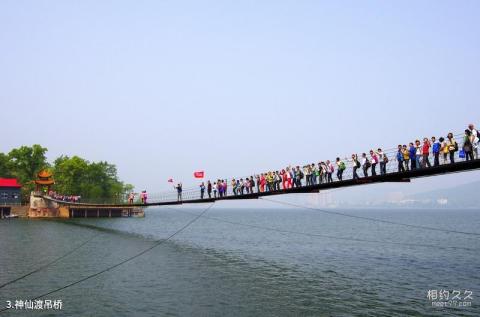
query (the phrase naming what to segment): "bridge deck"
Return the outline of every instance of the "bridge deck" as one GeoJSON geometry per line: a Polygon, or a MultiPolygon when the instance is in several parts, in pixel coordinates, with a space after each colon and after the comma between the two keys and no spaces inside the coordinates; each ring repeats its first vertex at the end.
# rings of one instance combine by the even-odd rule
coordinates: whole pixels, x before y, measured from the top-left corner
{"type": "Polygon", "coordinates": [[[379,175],[366,177],[355,180],[351,179],[318,184],[310,186],[295,187],[290,189],[239,195],[232,195],[214,198],[205,198],[185,199],[182,201],[173,200],[153,202],[145,204],[108,204],[86,203],[73,203],[53,199],[47,196],[42,196],[46,199],[65,205],[73,206],[96,207],[140,207],[203,203],[209,203],[221,200],[229,200],[256,199],[267,196],[300,193],[312,193],[332,189],[370,184],[389,182],[408,182],[414,178],[426,177],[454,173],[480,169],[480,159],[475,160],[458,162],[458,163],[441,165],[436,167],[424,168],[402,172],[390,172],[384,175],[379,175]]]}

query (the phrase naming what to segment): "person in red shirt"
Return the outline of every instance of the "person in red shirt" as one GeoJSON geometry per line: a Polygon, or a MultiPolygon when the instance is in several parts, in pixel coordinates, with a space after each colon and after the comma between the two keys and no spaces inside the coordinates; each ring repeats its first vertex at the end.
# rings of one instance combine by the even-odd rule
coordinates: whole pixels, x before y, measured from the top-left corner
{"type": "Polygon", "coordinates": [[[264,175],[262,172],[260,179],[260,192],[264,192],[265,190],[266,180],[264,175]]]}
{"type": "Polygon", "coordinates": [[[432,167],[431,166],[429,159],[429,155],[431,144],[428,138],[424,138],[423,142],[422,151],[422,168],[428,167],[432,167]]]}

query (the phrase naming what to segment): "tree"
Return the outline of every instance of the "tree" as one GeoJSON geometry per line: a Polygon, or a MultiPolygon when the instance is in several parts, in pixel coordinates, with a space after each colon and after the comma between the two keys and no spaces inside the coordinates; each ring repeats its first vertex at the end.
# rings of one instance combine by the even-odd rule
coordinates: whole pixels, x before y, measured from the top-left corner
{"type": "MultiPolygon", "coordinates": [[[[54,176],[55,182],[54,190],[60,194],[82,196],[82,200],[105,201],[117,202],[124,201],[125,194],[133,190],[133,185],[129,184],[125,185],[118,179],[116,166],[105,161],[97,162],[89,162],[89,161],[77,156],[70,157],[62,155],[55,160],[51,168],[54,176]]],[[[0,177],[16,177],[22,185],[22,193],[24,201],[28,201],[29,194],[34,188],[34,182],[38,173],[43,169],[50,169],[50,165],[46,162],[46,155],[47,149],[36,144],[30,147],[24,146],[12,150],[6,155],[0,152],[0,177]]]]}
{"type": "Polygon", "coordinates": [[[118,179],[116,166],[105,162],[90,162],[77,156],[70,157],[66,156],[61,156],[55,160],[53,169],[56,183],[55,188],[58,193],[69,195],[78,195],[82,196],[82,200],[101,201],[123,201],[124,192],[125,192],[124,184],[118,179]]]}
{"type": "Polygon", "coordinates": [[[43,169],[48,168],[49,164],[47,163],[45,153],[47,152],[47,148],[44,148],[36,143],[32,147],[22,146],[19,148],[11,150],[8,155],[9,159],[9,165],[13,176],[17,178],[22,185],[22,201],[28,201],[30,192],[34,190],[34,186],[33,182],[36,178],[37,173],[43,169]]]}
{"type": "Polygon", "coordinates": [[[2,153],[0,153],[0,177],[4,178],[8,178],[13,177],[12,169],[11,168],[10,158],[6,154],[2,153]]]}
{"type": "Polygon", "coordinates": [[[46,153],[48,148],[44,148],[37,144],[36,144],[31,147],[26,146],[22,146],[17,149],[13,149],[8,155],[10,160],[11,168],[13,172],[14,176],[16,176],[23,185],[35,179],[38,172],[43,169],[49,166],[46,160],[45,152],[46,153]]]}

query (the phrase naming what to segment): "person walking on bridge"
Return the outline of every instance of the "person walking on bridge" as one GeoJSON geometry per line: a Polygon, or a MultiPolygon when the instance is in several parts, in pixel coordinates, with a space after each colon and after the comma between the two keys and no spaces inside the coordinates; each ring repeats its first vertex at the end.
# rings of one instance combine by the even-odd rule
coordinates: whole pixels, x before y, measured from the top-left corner
{"type": "Polygon", "coordinates": [[[416,149],[413,142],[410,142],[409,145],[409,157],[411,166],[411,170],[415,170],[416,168],[416,149]]]}
{"type": "Polygon", "coordinates": [[[342,161],[341,161],[340,157],[338,157],[336,158],[337,172],[337,179],[340,181],[342,181],[343,173],[346,167],[344,162],[342,161]]]}
{"type": "Polygon", "coordinates": [[[261,189],[261,180],[259,175],[255,175],[256,189],[257,193],[260,193],[261,192],[260,187],[261,189]]]}
{"type": "Polygon", "coordinates": [[[205,187],[204,182],[202,182],[200,186],[200,193],[201,199],[204,199],[205,187]]]}
{"type": "Polygon", "coordinates": [[[380,173],[381,175],[385,175],[386,173],[386,165],[388,162],[388,158],[381,148],[378,148],[376,152],[379,161],[380,167],[380,173]]]}
{"type": "Polygon", "coordinates": [[[261,173],[260,178],[260,192],[265,192],[266,180],[266,179],[263,173],[261,173]]]}
{"type": "Polygon", "coordinates": [[[438,166],[440,165],[439,161],[440,151],[441,145],[439,141],[437,141],[435,136],[433,136],[432,138],[431,136],[432,148],[432,153],[434,157],[434,166],[438,166]]]}
{"type": "Polygon", "coordinates": [[[316,185],[317,184],[318,170],[314,163],[313,162],[310,166],[311,170],[311,179],[312,185],[316,185]]]}
{"type": "Polygon", "coordinates": [[[235,197],[237,194],[237,181],[234,178],[231,180],[232,192],[235,197]]]}
{"type": "Polygon", "coordinates": [[[468,129],[470,130],[471,134],[471,139],[474,156],[475,159],[478,159],[478,149],[480,141],[480,132],[477,128],[476,130],[473,124],[469,124],[468,129]]]}
{"type": "Polygon", "coordinates": [[[465,132],[463,140],[463,149],[465,153],[465,158],[468,162],[468,160],[473,160],[472,132],[468,129],[466,129],[465,132]]]}
{"type": "Polygon", "coordinates": [[[398,172],[403,172],[405,171],[403,163],[403,154],[402,149],[403,149],[402,145],[398,145],[398,149],[396,157],[397,158],[398,166],[398,172]]]}
{"type": "Polygon", "coordinates": [[[272,172],[268,172],[266,176],[267,186],[267,190],[269,191],[273,191],[274,189],[274,176],[272,172]]]}
{"type": "Polygon", "coordinates": [[[300,187],[302,186],[302,182],[301,182],[304,177],[304,175],[299,166],[297,166],[295,171],[296,179],[295,177],[296,183],[296,187],[300,187]]]}
{"type": "Polygon", "coordinates": [[[290,180],[291,180],[290,184],[290,188],[296,187],[296,172],[294,167],[289,166],[289,172],[291,177],[290,180]]]}
{"type": "Polygon", "coordinates": [[[424,138],[423,140],[422,153],[422,168],[431,167],[431,164],[429,160],[429,155],[431,144],[428,138],[424,138]]]}
{"type": "Polygon", "coordinates": [[[377,154],[372,150],[370,150],[371,162],[371,166],[372,176],[376,176],[376,166],[379,162],[379,159],[377,154]]]}
{"type": "Polygon", "coordinates": [[[371,164],[366,155],[366,153],[362,153],[362,165],[364,176],[364,177],[368,177],[368,170],[371,166],[371,164]]]}
{"type": "Polygon", "coordinates": [[[178,183],[176,187],[175,185],[174,187],[177,191],[177,201],[182,201],[182,183],[178,183]]]}
{"type": "Polygon", "coordinates": [[[311,172],[310,165],[306,165],[304,166],[303,167],[303,172],[305,176],[306,182],[306,186],[308,186],[312,185],[311,182],[311,172]]]}
{"type": "Polygon", "coordinates": [[[242,195],[244,195],[244,192],[245,186],[243,178],[242,178],[238,181],[237,179],[237,188],[240,188],[236,190],[242,195]]]}
{"type": "Polygon", "coordinates": [[[412,152],[408,149],[406,145],[403,145],[402,149],[403,157],[404,170],[407,171],[411,170],[410,169],[410,154],[412,152]]]}
{"type": "Polygon", "coordinates": [[[281,182],[282,184],[282,178],[279,171],[276,171],[274,177],[274,182],[275,186],[274,190],[279,191],[281,187],[280,186],[281,182]]]}
{"type": "Polygon", "coordinates": [[[327,174],[327,182],[329,183],[333,182],[332,174],[334,173],[334,165],[329,161],[331,160],[327,160],[326,162],[327,174]]]}
{"type": "Polygon", "coordinates": [[[141,200],[142,204],[146,204],[147,202],[147,195],[146,190],[143,190],[140,195],[141,200]]]}
{"type": "Polygon", "coordinates": [[[454,137],[453,138],[453,133],[448,133],[447,138],[447,144],[449,152],[450,161],[450,165],[451,164],[455,163],[455,152],[458,151],[458,145],[454,137]]]}
{"type": "Polygon", "coordinates": [[[207,193],[209,197],[210,198],[211,198],[212,190],[212,185],[210,179],[207,183],[207,193]]]}
{"type": "Polygon", "coordinates": [[[218,180],[217,184],[218,188],[218,194],[221,199],[223,196],[224,191],[223,180],[218,180]]]}
{"type": "Polygon", "coordinates": [[[318,163],[319,175],[319,182],[322,183],[326,182],[327,180],[327,171],[325,163],[323,161],[318,163]]]}
{"type": "Polygon", "coordinates": [[[443,137],[441,137],[439,138],[440,146],[440,150],[443,155],[442,165],[443,164],[447,164],[448,161],[448,157],[449,151],[447,143],[443,137]]]}
{"type": "Polygon", "coordinates": [[[134,200],[134,194],[132,191],[129,195],[128,200],[129,204],[133,204],[134,200]]]}
{"type": "Polygon", "coordinates": [[[357,169],[360,168],[361,165],[358,159],[358,158],[357,154],[352,154],[352,166],[353,176],[353,180],[359,179],[359,177],[357,173],[357,169]]]}
{"type": "Polygon", "coordinates": [[[416,153],[415,158],[416,156],[416,168],[418,169],[422,167],[421,161],[422,153],[422,149],[421,142],[418,140],[416,140],[415,143],[416,153]]]}

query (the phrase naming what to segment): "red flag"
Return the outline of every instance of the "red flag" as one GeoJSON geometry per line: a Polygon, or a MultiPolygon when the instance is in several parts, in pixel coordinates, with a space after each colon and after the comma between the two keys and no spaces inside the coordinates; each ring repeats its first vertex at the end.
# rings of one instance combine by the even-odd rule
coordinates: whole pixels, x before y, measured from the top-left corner
{"type": "Polygon", "coordinates": [[[197,178],[204,178],[204,171],[198,171],[194,172],[194,177],[197,178]]]}
{"type": "Polygon", "coordinates": [[[169,183],[173,183],[173,179],[171,178],[169,179],[168,180],[169,183]]]}

